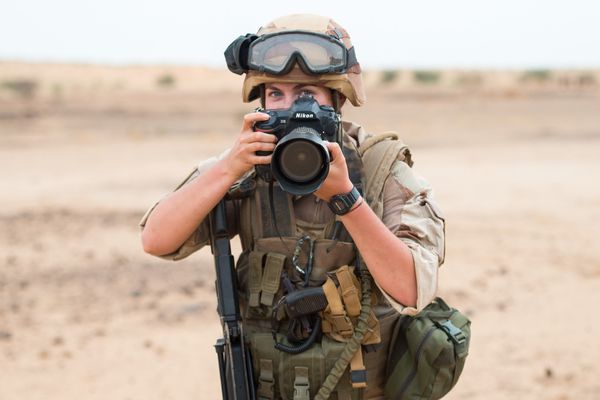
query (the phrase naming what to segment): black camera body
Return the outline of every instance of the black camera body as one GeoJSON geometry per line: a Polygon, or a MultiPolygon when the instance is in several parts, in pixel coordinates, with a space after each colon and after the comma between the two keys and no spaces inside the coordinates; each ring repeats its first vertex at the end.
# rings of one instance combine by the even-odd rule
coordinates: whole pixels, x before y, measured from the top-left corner
{"type": "MultiPolygon", "coordinates": [[[[277,135],[278,141],[273,153],[271,165],[256,165],[256,171],[259,176],[266,181],[277,181],[282,189],[291,194],[302,195],[311,193],[318,189],[327,176],[329,169],[330,156],[324,141],[341,143],[340,115],[331,106],[321,106],[311,95],[303,95],[294,101],[290,109],[282,110],[270,110],[262,111],[270,115],[269,120],[260,122],[255,124],[255,130],[277,135]]],[[[267,152],[258,152],[259,155],[270,154],[267,152]]]]}

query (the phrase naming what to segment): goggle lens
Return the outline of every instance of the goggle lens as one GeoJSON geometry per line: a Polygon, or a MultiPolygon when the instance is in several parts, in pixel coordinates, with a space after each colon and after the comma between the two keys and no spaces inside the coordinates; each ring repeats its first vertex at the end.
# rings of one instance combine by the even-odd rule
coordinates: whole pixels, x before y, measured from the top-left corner
{"type": "Polygon", "coordinates": [[[346,69],[347,57],[346,49],[342,43],[331,39],[323,35],[304,33],[286,33],[288,34],[269,35],[257,40],[250,45],[248,59],[248,64],[251,68],[277,74],[288,72],[296,57],[300,57],[311,73],[336,72],[341,72],[346,69]]]}

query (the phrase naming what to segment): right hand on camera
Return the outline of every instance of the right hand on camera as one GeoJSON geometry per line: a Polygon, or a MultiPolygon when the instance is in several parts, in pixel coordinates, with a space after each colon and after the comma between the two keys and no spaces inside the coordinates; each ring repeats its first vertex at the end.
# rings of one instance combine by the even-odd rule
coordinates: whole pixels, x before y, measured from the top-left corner
{"type": "Polygon", "coordinates": [[[254,125],[258,122],[269,120],[269,115],[261,112],[254,112],[244,115],[241,131],[230,151],[224,159],[226,163],[228,171],[237,179],[241,177],[257,164],[269,164],[271,161],[271,154],[262,156],[256,154],[257,151],[263,151],[272,152],[275,147],[275,143],[277,139],[275,135],[258,131],[254,131],[254,125]]]}

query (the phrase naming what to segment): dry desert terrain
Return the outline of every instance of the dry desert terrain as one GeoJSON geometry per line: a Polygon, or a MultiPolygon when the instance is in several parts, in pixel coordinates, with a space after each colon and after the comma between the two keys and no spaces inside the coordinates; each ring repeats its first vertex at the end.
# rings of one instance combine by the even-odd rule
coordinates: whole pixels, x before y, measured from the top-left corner
{"type": "MultiPolygon", "coordinates": [[[[188,67],[108,67],[84,65],[48,65],[0,61],[0,400],[117,400],[218,399],[221,395],[213,345],[219,334],[211,251],[207,248],[175,264],[142,253],[137,223],[146,209],[176,185],[197,162],[228,147],[239,130],[242,115],[256,106],[240,103],[240,78],[222,71],[188,67]]],[[[440,270],[439,294],[472,318],[473,341],[464,375],[447,399],[511,399],[600,400],[600,323],[597,306],[600,302],[600,78],[598,73],[532,71],[528,79],[518,79],[519,72],[445,72],[438,78],[386,71],[369,73],[366,78],[369,101],[362,110],[346,106],[345,118],[360,122],[371,132],[398,131],[412,148],[416,169],[430,181],[447,220],[447,260],[440,270]]]]}

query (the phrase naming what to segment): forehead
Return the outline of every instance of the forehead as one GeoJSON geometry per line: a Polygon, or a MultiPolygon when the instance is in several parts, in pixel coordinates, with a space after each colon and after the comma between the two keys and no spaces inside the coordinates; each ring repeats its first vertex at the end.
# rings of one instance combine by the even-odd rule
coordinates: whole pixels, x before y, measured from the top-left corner
{"type": "Polygon", "coordinates": [[[327,88],[318,85],[301,83],[300,84],[296,83],[282,82],[276,82],[274,83],[266,83],[265,86],[268,89],[291,90],[296,90],[305,88],[320,89],[326,90],[327,88]]]}

